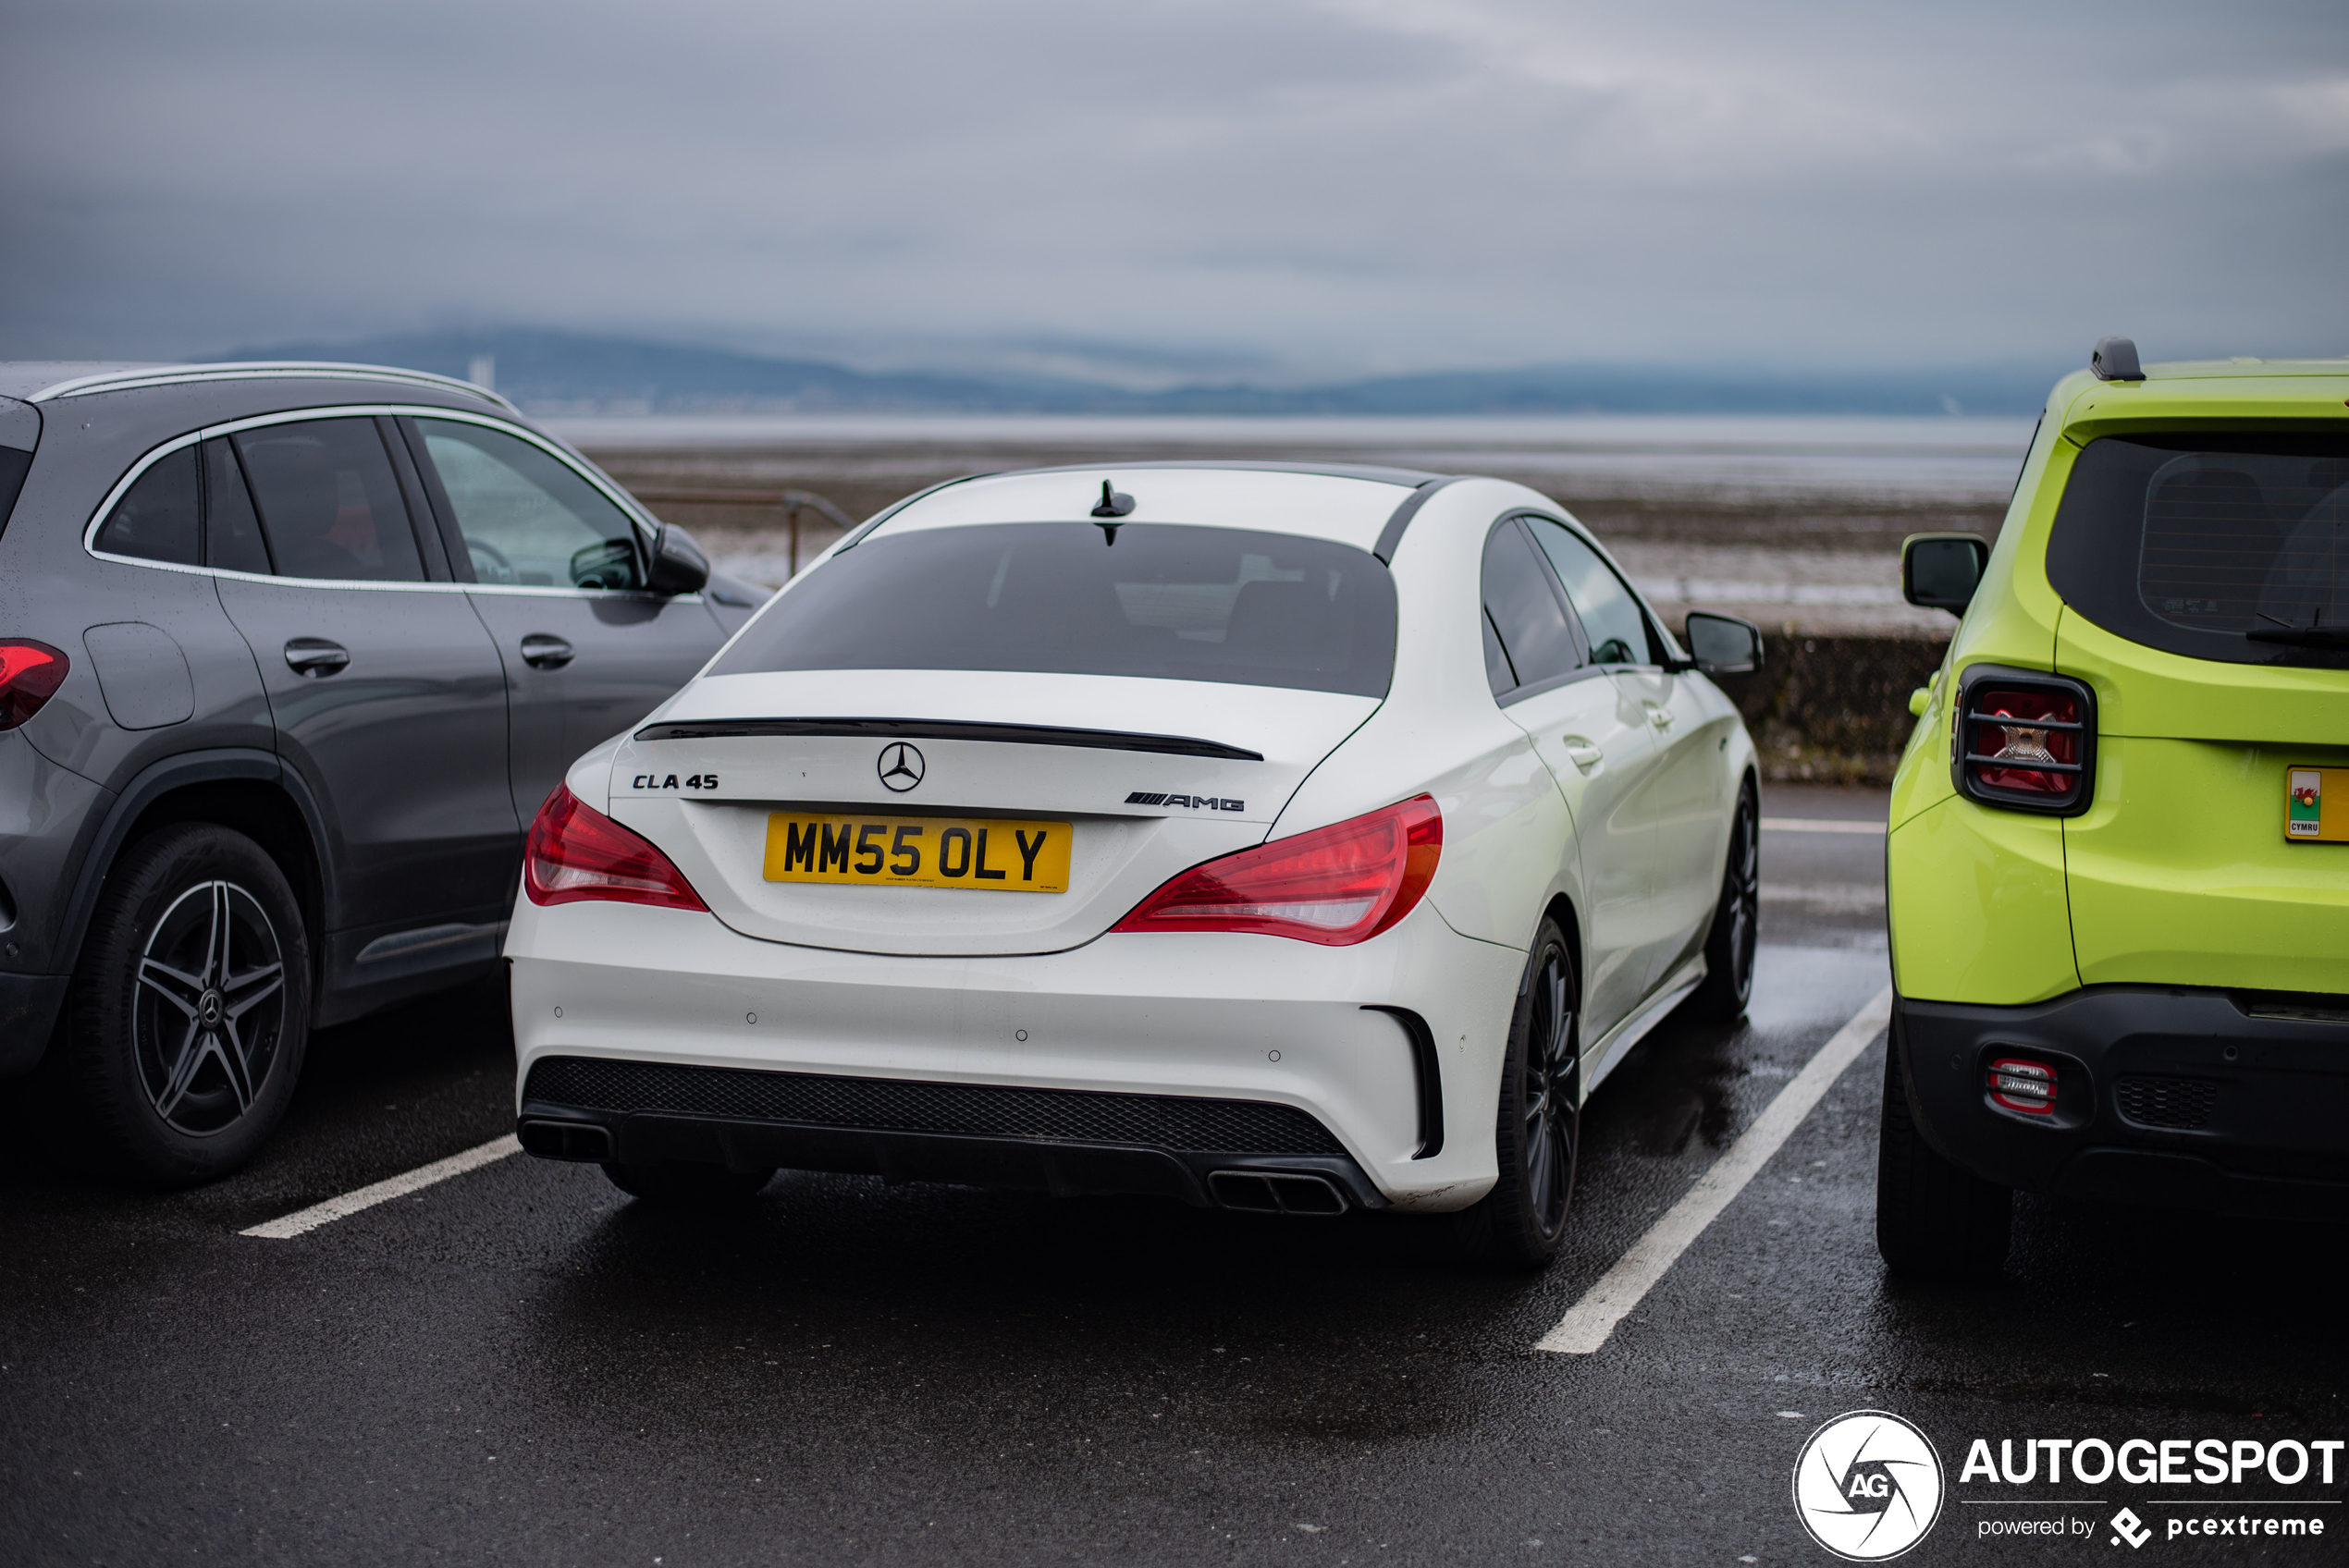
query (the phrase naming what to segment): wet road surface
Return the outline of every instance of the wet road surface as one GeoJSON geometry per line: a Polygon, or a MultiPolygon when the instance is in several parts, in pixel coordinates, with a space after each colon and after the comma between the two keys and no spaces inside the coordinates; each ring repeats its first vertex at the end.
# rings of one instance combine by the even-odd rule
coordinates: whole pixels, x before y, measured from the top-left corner
{"type": "MultiPolygon", "coordinates": [[[[1593,1096],[1568,1253],[1534,1278],[1464,1269],[1439,1222],[1387,1216],[1295,1220],[786,1173],[738,1215],[684,1215],[630,1203],[593,1168],[508,1158],[283,1242],[238,1232],[510,1132],[510,1053],[498,990],[487,986],[320,1035],[287,1129],[251,1170],[195,1193],[135,1194],[80,1172],[28,1089],[0,1096],[0,1563],[1826,1563],[1789,1500],[1797,1451],[1824,1419],[1874,1406],[1916,1421],[1948,1466],[1947,1503],[1911,1562],[2134,1559],[2104,1522],[2124,1504],[2156,1531],[2143,1550],[2172,1561],[2343,1562],[2349,1481],[2144,1486],[1960,1481],[1973,1439],[2321,1439],[2344,1436],[2343,1233],[2023,1200],[2005,1282],[1972,1289],[1888,1281],[1871,1243],[1880,1035],[1593,1354],[1532,1349],[1885,983],[1880,836],[1773,828],[1765,833],[1764,953],[1751,1017],[1734,1030],[1667,1023],[1593,1096]],[[2331,1521],[2325,1538],[2167,1539],[2170,1520],[2218,1506],[2331,1521]],[[1986,1520],[2066,1519],[2067,1537],[1985,1536],[1986,1520]]],[[[1880,792],[1774,790],[1765,817],[1871,817],[1880,792]]]]}

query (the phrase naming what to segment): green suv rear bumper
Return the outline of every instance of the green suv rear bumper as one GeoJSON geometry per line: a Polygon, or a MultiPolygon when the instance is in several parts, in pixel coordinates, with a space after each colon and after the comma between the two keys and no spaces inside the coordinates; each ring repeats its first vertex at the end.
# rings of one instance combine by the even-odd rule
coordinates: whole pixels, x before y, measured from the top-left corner
{"type": "MultiPolygon", "coordinates": [[[[2113,986],[2085,988],[2041,1004],[2005,1008],[1902,999],[1895,1007],[1894,1039],[1913,1118],[1925,1141],[1943,1157],[1999,1185],[2054,1194],[2299,1219],[2349,1219],[2349,1005],[2331,1023],[2278,1015],[2301,1004],[2275,994],[2113,986]],[[2058,1087],[2051,1109],[2035,1114],[1999,1108],[1989,1092],[1990,1063],[2007,1058],[2040,1062],[2055,1070],[2058,1087]]],[[[2304,1012],[2343,1003],[2332,998],[2300,1007],[2304,1012]]]]}

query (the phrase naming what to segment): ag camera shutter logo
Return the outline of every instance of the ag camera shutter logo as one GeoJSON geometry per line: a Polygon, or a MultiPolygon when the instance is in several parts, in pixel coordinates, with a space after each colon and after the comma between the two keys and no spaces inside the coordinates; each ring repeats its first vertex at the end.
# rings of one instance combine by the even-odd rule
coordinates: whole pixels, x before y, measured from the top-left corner
{"type": "Polygon", "coordinates": [[[1803,1527],[1822,1548],[1846,1561],[1870,1562],[1892,1559],[1910,1550],[1929,1532],[1941,1512],[1945,1492],[1944,1472],[1937,1452],[1921,1429],[1903,1418],[1882,1411],[1863,1410],[1845,1414],[1826,1423],[1810,1436],[1797,1459],[1792,1480],[1793,1502],[1803,1527]]]}

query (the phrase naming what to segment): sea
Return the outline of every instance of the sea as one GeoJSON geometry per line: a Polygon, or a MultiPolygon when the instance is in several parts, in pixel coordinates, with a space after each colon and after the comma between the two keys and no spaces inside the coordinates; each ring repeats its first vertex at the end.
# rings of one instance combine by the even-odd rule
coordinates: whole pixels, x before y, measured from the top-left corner
{"type": "Polygon", "coordinates": [[[757,449],[993,451],[1043,448],[1246,456],[1314,452],[1455,472],[1490,468],[1553,477],[1561,487],[1618,494],[1776,499],[1802,496],[1975,502],[2005,496],[2012,488],[2033,426],[2029,418],[1757,415],[1184,416],[1152,417],[887,415],[784,414],[569,416],[545,422],[574,444],[597,452],[757,449]]]}

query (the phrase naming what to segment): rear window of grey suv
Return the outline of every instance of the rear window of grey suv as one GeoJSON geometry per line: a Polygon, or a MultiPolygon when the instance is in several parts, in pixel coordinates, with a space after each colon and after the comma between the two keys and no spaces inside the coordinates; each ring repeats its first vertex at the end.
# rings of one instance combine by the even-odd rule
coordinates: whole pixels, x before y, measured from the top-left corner
{"type": "Polygon", "coordinates": [[[2047,562],[2050,582],[2074,610],[2107,630],[2143,645],[2211,661],[2349,667],[2349,438],[2324,431],[2133,434],[2092,440],[2075,462],[2053,526],[2047,562]]]}
{"type": "Polygon", "coordinates": [[[988,670],[1137,676],[1384,695],[1395,658],[1396,598],[1389,573],[1369,552],[1335,543],[1255,531],[1147,523],[1116,526],[1057,522],[959,526],[880,535],[833,557],[782,596],[720,659],[711,674],[825,669],[988,670]]]}

